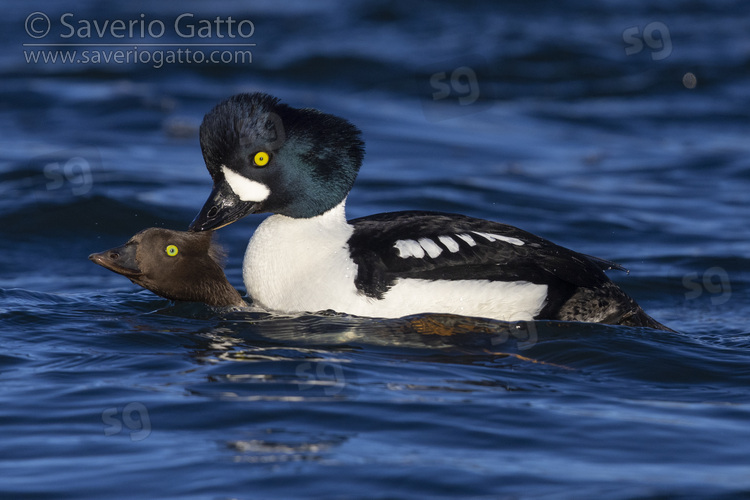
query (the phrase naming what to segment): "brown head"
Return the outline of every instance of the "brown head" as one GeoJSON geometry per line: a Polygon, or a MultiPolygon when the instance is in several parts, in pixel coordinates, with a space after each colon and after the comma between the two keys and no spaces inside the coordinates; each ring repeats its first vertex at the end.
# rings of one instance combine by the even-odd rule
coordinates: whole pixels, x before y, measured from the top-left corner
{"type": "Polygon", "coordinates": [[[245,306],[246,304],[237,291],[227,280],[220,264],[223,255],[220,247],[212,241],[212,231],[202,232],[186,232],[157,228],[148,228],[138,233],[122,246],[98,253],[91,254],[88,258],[95,263],[126,277],[135,283],[161,296],[172,300],[202,302],[212,306],[245,306]]]}

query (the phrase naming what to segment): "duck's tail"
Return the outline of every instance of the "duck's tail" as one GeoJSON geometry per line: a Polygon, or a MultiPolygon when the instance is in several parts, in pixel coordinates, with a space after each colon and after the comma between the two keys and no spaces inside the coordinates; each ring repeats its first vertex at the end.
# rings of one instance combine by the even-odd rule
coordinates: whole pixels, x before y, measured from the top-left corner
{"type": "Polygon", "coordinates": [[[651,317],[647,314],[639,306],[637,308],[627,313],[621,317],[617,324],[620,324],[625,326],[646,327],[676,333],[676,331],[662,324],[651,317]]]}

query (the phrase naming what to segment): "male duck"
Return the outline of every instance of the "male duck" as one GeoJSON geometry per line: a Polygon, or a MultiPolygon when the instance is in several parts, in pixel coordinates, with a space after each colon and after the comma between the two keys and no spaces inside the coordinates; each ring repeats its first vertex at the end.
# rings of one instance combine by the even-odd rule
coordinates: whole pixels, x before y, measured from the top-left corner
{"type": "Polygon", "coordinates": [[[295,109],[264,93],[238,94],[218,104],[204,119],[199,132],[204,161],[213,180],[213,191],[190,227],[193,232],[217,229],[252,213],[270,212],[249,241],[243,264],[243,276],[247,291],[256,304],[284,313],[327,310],[372,317],[399,317],[423,312],[457,314],[510,321],[548,319],[618,324],[665,329],[604,274],[607,269],[623,269],[616,264],[569,250],[510,225],[453,214],[419,211],[387,213],[346,221],[344,206],[364,157],[364,145],[358,129],[346,120],[314,109],[295,109]]]}

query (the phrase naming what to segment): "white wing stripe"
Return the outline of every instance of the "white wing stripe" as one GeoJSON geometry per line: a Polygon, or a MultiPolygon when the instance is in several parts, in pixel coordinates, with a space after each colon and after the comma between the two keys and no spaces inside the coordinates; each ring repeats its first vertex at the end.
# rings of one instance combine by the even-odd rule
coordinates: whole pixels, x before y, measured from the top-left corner
{"type": "MultiPolygon", "coordinates": [[[[397,240],[393,246],[398,250],[398,257],[403,258],[415,257],[416,258],[423,258],[427,255],[432,258],[436,258],[442,253],[443,249],[433,240],[429,238],[420,238],[419,240],[409,239],[397,240]]],[[[472,233],[485,239],[489,242],[502,241],[519,246],[525,245],[521,239],[501,235],[494,233],[489,233],[472,231],[472,233]]],[[[460,249],[459,244],[450,236],[446,235],[442,235],[437,238],[451,253],[457,253],[460,249]]],[[[470,246],[478,246],[476,241],[470,234],[462,233],[454,236],[462,240],[470,246]]]]}
{"type": "Polygon", "coordinates": [[[437,238],[451,253],[455,253],[459,251],[459,247],[458,243],[449,236],[442,235],[437,238]]]}
{"type": "Polygon", "coordinates": [[[497,240],[504,241],[511,244],[519,246],[525,245],[523,241],[519,239],[496,234],[494,233],[487,233],[481,232],[473,231],[471,232],[486,239],[490,242],[493,242],[497,240]]]}
{"type": "Polygon", "coordinates": [[[424,248],[417,241],[410,239],[406,240],[399,240],[394,244],[394,248],[396,248],[399,252],[398,256],[401,258],[406,258],[410,257],[423,258],[425,254],[424,248]]]}
{"type": "Polygon", "coordinates": [[[443,251],[441,247],[437,245],[434,241],[428,238],[422,238],[418,240],[418,241],[421,246],[427,253],[431,258],[435,258],[439,256],[443,251]]]}
{"type": "Polygon", "coordinates": [[[466,234],[457,234],[456,236],[463,240],[464,241],[471,246],[476,246],[477,244],[473,238],[470,235],[466,234]]]}

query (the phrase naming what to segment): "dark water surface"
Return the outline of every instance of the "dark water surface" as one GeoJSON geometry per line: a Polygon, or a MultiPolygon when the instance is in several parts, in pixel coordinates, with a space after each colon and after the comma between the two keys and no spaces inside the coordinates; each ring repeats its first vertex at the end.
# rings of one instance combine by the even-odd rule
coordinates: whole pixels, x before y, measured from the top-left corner
{"type": "MultiPolygon", "coordinates": [[[[128,2],[106,10],[92,2],[4,5],[0,72],[0,495],[4,498],[736,498],[750,496],[750,242],[750,129],[750,6],[742,2],[489,2],[362,2],[196,3],[159,7],[152,2],[128,2]],[[346,117],[361,128],[368,145],[365,164],[347,205],[349,217],[405,208],[451,211],[510,223],[582,252],[620,262],[631,272],[612,275],[650,314],[679,333],[620,327],[544,322],[514,325],[484,322],[453,337],[418,334],[419,317],[386,321],[333,315],[282,317],[262,313],[222,313],[198,305],[172,304],[87,261],[87,254],[120,244],[145,226],[185,229],[211,190],[196,136],[201,118],[216,102],[238,91],[268,91],[295,106],[311,106],[346,117]],[[153,52],[196,43],[251,43],[252,63],[154,63],[153,52]],[[251,20],[253,36],[190,38],[175,33],[174,21],[185,12],[182,35],[201,19],[251,20]],[[92,62],[93,51],[137,50],[152,58],[148,63],[92,62]],[[134,36],[78,31],[92,21],[136,21],[134,36]],[[75,50],[80,63],[33,62],[33,53],[75,50]],[[164,36],[139,38],[137,21],[164,23],[164,36]],[[122,43],[123,47],[27,47],[31,43],[122,43]]],[[[263,217],[255,215],[221,230],[230,281],[242,290],[241,262],[247,240],[263,217]]]]}

